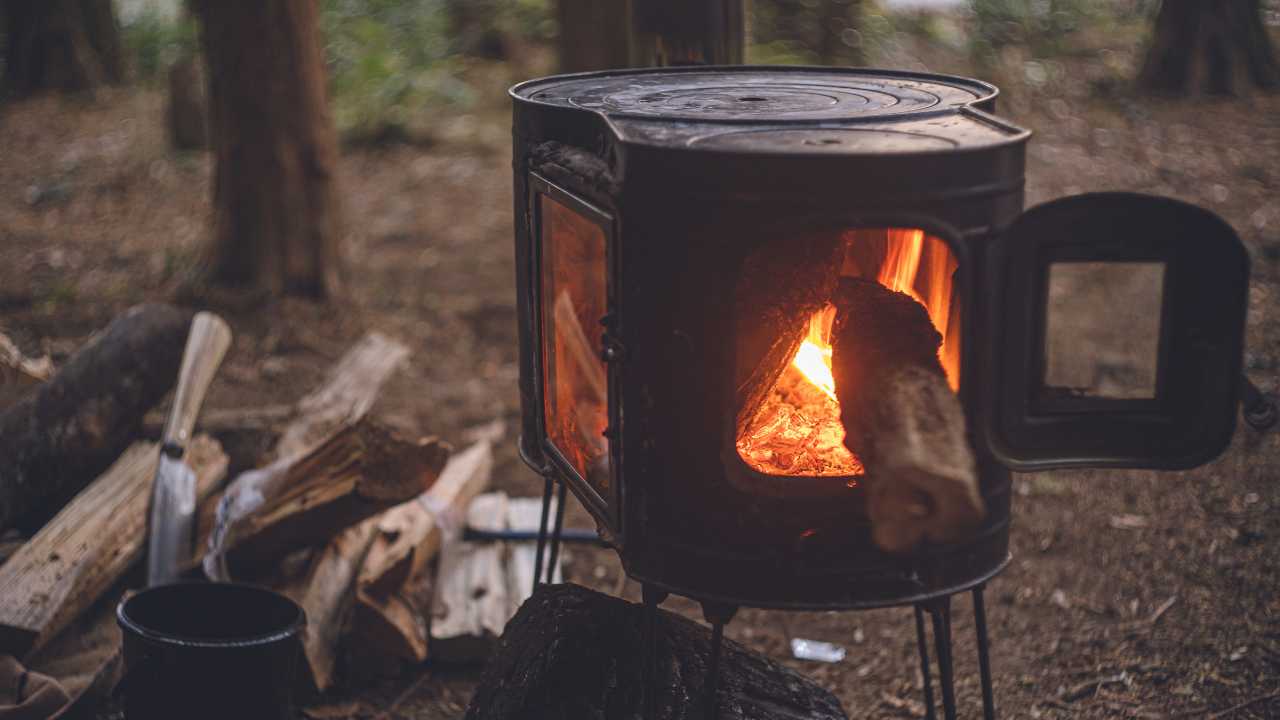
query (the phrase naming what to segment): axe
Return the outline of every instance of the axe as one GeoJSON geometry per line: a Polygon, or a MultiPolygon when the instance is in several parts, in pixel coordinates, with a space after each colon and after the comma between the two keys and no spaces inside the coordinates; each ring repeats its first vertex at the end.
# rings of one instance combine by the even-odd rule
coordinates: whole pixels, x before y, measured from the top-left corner
{"type": "Polygon", "coordinates": [[[225,321],[212,313],[200,312],[193,319],[183,356],[171,410],[162,435],[160,455],[154,480],[149,516],[149,535],[147,561],[147,585],[153,586],[177,580],[181,565],[190,557],[194,541],[196,500],[196,476],[183,459],[198,413],[210,384],[231,342],[231,332],[225,321]]]}

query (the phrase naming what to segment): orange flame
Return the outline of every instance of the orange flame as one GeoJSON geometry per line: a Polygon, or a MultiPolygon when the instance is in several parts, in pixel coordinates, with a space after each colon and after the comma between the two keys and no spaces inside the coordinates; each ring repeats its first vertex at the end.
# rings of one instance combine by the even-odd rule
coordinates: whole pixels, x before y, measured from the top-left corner
{"type": "MultiPolygon", "coordinates": [[[[833,348],[830,339],[837,309],[830,303],[810,316],[808,330],[788,369],[779,379],[744,435],[736,442],[740,456],[759,471],[775,475],[851,476],[863,474],[860,460],[843,446],[844,432],[832,369],[833,348]]],[[[918,229],[888,228],[885,255],[875,279],[892,290],[905,293],[925,307],[933,325],[943,338],[938,357],[953,391],[959,386],[959,341],[958,308],[953,306],[953,278],[958,263],[945,242],[918,229]]]]}
{"type": "Polygon", "coordinates": [[[832,362],[833,350],[830,340],[836,309],[833,305],[827,305],[824,309],[817,312],[810,319],[810,325],[807,337],[801,344],[792,363],[810,383],[819,389],[832,400],[837,400],[834,378],[832,372],[832,362]]]}

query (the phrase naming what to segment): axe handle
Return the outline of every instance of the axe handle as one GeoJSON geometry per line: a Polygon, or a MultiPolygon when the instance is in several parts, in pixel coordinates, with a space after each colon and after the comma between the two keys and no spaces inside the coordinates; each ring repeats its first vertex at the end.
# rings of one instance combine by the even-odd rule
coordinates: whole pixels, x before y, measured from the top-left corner
{"type": "Polygon", "coordinates": [[[163,441],[185,448],[190,439],[198,413],[210,384],[231,342],[231,332],[226,322],[216,315],[206,312],[200,312],[194,317],[188,337],[176,386],[173,404],[163,435],[163,441]]]}

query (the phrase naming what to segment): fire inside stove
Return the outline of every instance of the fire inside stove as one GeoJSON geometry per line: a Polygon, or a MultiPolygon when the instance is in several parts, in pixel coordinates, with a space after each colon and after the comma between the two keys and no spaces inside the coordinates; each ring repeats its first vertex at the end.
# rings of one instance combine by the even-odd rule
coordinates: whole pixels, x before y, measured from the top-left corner
{"type": "MultiPolygon", "coordinates": [[[[787,476],[853,477],[865,473],[861,461],[844,445],[845,433],[840,417],[841,409],[832,369],[833,355],[832,331],[839,309],[828,301],[805,318],[795,333],[800,339],[793,355],[754,410],[749,409],[736,437],[737,453],[751,468],[766,475],[787,476]]],[[[855,230],[844,233],[836,251],[843,258],[839,265],[840,276],[872,278],[887,288],[910,296],[925,307],[933,325],[943,339],[938,357],[952,391],[959,388],[960,327],[955,276],[958,264],[947,243],[918,229],[855,230]]]]}

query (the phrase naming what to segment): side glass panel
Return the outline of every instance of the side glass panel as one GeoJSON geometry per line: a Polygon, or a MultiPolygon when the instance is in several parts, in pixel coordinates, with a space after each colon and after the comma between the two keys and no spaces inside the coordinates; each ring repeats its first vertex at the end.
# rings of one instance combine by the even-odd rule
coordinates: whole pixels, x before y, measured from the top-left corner
{"type": "Polygon", "coordinates": [[[541,308],[544,420],[548,439],[563,458],[604,498],[609,498],[610,473],[608,443],[604,434],[608,425],[608,373],[601,356],[603,327],[601,321],[607,311],[607,240],[603,227],[546,195],[538,195],[541,223],[541,308]]]}
{"type": "Polygon", "coordinates": [[[1157,262],[1054,262],[1048,268],[1045,331],[1044,391],[1046,398],[1087,397],[1123,399],[1152,399],[1156,398],[1161,319],[1164,290],[1165,264],[1157,262]]]}

